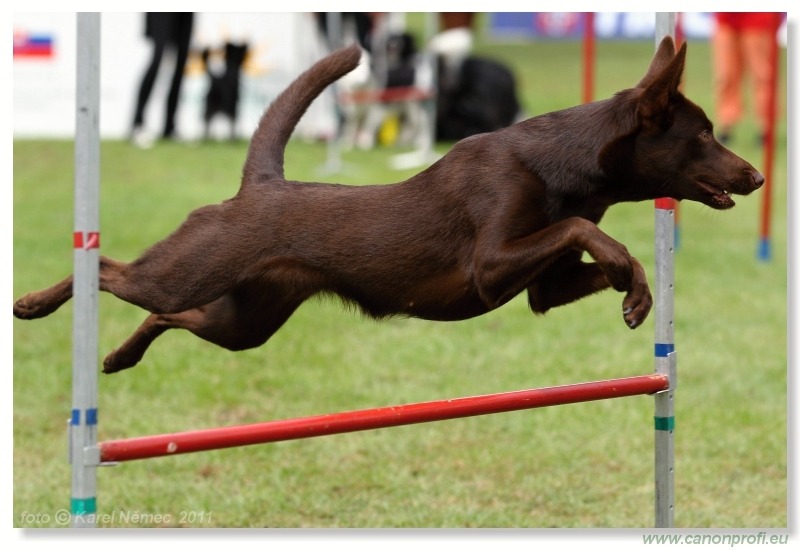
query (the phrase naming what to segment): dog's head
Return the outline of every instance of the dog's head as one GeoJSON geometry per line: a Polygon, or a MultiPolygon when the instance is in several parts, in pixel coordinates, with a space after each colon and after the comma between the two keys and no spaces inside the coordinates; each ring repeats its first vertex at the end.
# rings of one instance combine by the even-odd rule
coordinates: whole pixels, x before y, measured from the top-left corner
{"type": "Polygon", "coordinates": [[[623,139],[613,151],[605,151],[617,157],[621,154],[631,155],[632,169],[637,180],[644,183],[654,195],[697,201],[716,209],[726,209],[735,206],[731,194],[748,194],[757,189],[765,182],[763,176],[747,162],[730,151],[715,139],[712,124],[701,108],[684,97],[679,88],[686,58],[686,43],[676,52],[672,39],[668,36],[663,39],[645,76],[629,94],[635,102],[635,130],[623,139]]]}

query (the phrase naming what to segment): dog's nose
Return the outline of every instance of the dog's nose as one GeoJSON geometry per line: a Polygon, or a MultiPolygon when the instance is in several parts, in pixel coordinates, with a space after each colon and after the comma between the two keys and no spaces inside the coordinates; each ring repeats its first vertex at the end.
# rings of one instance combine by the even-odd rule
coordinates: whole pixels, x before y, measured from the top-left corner
{"type": "Polygon", "coordinates": [[[754,189],[758,189],[764,184],[765,180],[764,176],[760,172],[753,170],[751,176],[753,181],[754,189]]]}

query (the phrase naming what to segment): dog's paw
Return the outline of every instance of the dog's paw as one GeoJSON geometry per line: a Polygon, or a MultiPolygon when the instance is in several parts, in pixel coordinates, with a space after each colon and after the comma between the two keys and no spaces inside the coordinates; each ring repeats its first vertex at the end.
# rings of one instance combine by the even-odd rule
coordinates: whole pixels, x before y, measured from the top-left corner
{"type": "Polygon", "coordinates": [[[628,293],[623,301],[623,318],[627,326],[632,329],[639,327],[644,321],[652,308],[653,302],[649,289],[645,286],[644,288],[639,288],[628,293]]]}
{"type": "Polygon", "coordinates": [[[141,360],[141,355],[135,355],[127,354],[120,348],[109,353],[103,361],[103,373],[110,374],[133,367],[141,360]]]}
{"type": "Polygon", "coordinates": [[[629,328],[634,329],[643,323],[652,307],[653,303],[653,299],[649,288],[644,270],[639,262],[634,258],[632,258],[633,278],[630,289],[627,293],[623,301],[623,319],[629,328]]]}
{"type": "Polygon", "coordinates": [[[32,318],[32,310],[28,301],[23,297],[15,302],[13,309],[13,313],[15,317],[22,319],[28,319],[32,318]]]}
{"type": "Polygon", "coordinates": [[[58,307],[47,307],[46,303],[38,298],[38,293],[30,293],[17,300],[13,307],[13,313],[16,318],[29,320],[40,318],[48,315],[54,311],[58,307]]]}
{"type": "Polygon", "coordinates": [[[623,318],[627,326],[632,329],[638,328],[645,320],[651,308],[652,301],[638,303],[637,307],[629,306],[623,306],[623,318]]]}

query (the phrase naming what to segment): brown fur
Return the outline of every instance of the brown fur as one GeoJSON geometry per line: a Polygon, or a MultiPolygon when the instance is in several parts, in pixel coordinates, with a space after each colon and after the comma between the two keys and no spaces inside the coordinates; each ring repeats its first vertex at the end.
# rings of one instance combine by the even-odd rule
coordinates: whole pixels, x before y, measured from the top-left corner
{"type": "MultiPolygon", "coordinates": [[[[260,346],[276,332],[303,301],[318,293],[335,293],[375,318],[398,315],[449,321],[469,318],[494,310],[525,290],[532,310],[538,314],[610,287],[625,294],[622,306],[623,319],[632,329],[642,324],[652,305],[645,271],[627,249],[596,227],[610,205],[623,201],[640,201],[664,196],[698,201],[720,210],[734,205],[729,193],[746,194],[761,186],[763,178],[752,166],[717,143],[705,113],[678,91],[687,46],[676,53],[672,39],[665,38],[640,84],[605,100],[539,116],[498,131],[465,139],[433,166],[402,183],[361,187],[287,181],[283,177],[283,151],[297,121],[320,91],[356,66],[361,54],[356,46],[333,53],[299,77],[267,110],[252,138],[238,195],[227,201],[195,210],[176,231],[129,264],[101,257],[99,288],[152,312],[140,328],[103,362],[107,374],[136,365],[154,339],[169,328],[183,328],[226,349],[238,350],[260,346]],[[582,262],[585,251],[595,262],[582,262]]],[[[32,319],[50,314],[73,295],[70,277],[51,288],[24,296],[13,306],[16,317],[32,319]]]]}

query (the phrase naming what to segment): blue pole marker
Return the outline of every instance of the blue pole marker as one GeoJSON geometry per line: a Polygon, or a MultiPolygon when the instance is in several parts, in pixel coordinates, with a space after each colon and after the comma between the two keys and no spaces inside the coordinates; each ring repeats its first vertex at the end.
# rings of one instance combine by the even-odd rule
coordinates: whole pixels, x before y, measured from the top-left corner
{"type": "Polygon", "coordinates": [[[771,242],[769,237],[761,237],[759,241],[758,252],[758,259],[762,261],[770,261],[772,257],[771,248],[771,242]]]}

